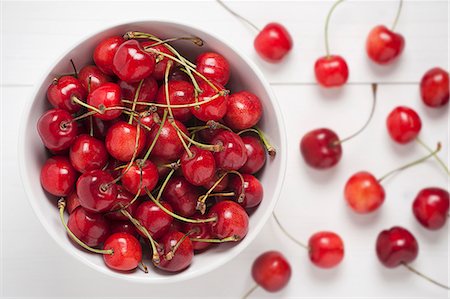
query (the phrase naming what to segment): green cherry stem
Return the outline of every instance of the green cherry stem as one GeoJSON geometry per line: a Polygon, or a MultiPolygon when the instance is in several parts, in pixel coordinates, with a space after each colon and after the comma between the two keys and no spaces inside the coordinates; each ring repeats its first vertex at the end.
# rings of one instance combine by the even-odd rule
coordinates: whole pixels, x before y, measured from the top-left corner
{"type": "MultiPolygon", "coordinates": [[[[436,160],[442,167],[446,173],[446,174],[450,176],[450,172],[448,167],[444,162],[438,155],[434,155],[434,157],[436,160]]],[[[419,138],[416,138],[416,142],[420,144],[423,147],[429,152],[432,153],[433,151],[432,149],[419,138]]]]}
{"type": "Polygon", "coordinates": [[[391,28],[392,31],[394,31],[398,22],[402,8],[403,4],[403,0],[400,0],[395,19],[394,20],[393,24],[391,28]]]}
{"type": "Polygon", "coordinates": [[[290,234],[283,226],[276,215],[274,211],[272,214],[276,223],[282,232],[292,241],[301,247],[309,251],[310,250],[309,246],[308,246],[303,243],[299,241],[290,234]]]}
{"type": "Polygon", "coordinates": [[[425,275],[406,263],[402,263],[402,265],[410,271],[414,273],[428,281],[444,289],[449,290],[450,290],[450,287],[439,282],[425,275]]]}
{"type": "MultiPolygon", "coordinates": [[[[137,99],[138,99],[142,85],[143,85],[144,79],[142,79],[139,83],[138,87],[137,87],[133,101],[132,107],[131,110],[135,112],[137,99]]],[[[132,124],[133,118],[133,113],[130,113],[130,116],[128,122],[130,124],[132,124]]]]}
{"type": "Polygon", "coordinates": [[[255,127],[253,128],[251,128],[243,130],[237,133],[239,135],[249,132],[252,132],[257,134],[260,139],[263,143],[269,155],[269,156],[274,157],[276,156],[276,150],[271,144],[268,139],[265,135],[259,128],[255,127]]]}
{"type": "Polygon", "coordinates": [[[328,29],[331,16],[333,12],[338,5],[344,1],[345,0],[339,0],[335,2],[329,11],[327,16],[326,19],[324,33],[325,31],[324,37],[325,35],[325,41],[326,55],[329,59],[330,55],[331,57],[330,53],[328,37],[328,29]]]}

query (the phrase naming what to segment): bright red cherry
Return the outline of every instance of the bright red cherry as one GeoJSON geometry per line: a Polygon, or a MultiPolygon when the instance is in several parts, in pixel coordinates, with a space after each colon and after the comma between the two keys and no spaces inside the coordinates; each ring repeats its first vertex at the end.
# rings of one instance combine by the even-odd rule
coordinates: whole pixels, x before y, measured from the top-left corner
{"type": "Polygon", "coordinates": [[[111,80],[111,78],[100,70],[97,66],[93,65],[86,65],[79,71],[78,76],[79,79],[84,88],[90,92],[94,90],[104,83],[112,81],[111,80]]]}
{"type": "MultiPolygon", "coordinates": [[[[110,224],[110,230],[111,234],[116,233],[126,233],[132,235],[137,238],[139,238],[139,234],[135,226],[129,221],[112,221],[110,224]]],[[[105,215],[108,217],[109,214],[105,215]]]]}
{"type": "MultiPolygon", "coordinates": [[[[180,138],[177,133],[177,129],[168,121],[166,121],[163,126],[159,136],[151,153],[152,155],[164,160],[172,161],[178,159],[183,154],[184,148],[180,138]]],[[[149,147],[152,143],[157,134],[158,131],[155,127],[150,133],[147,144],[149,147]]],[[[181,130],[187,135],[189,134],[186,128],[182,123],[177,120],[174,120],[175,123],[180,130],[181,130]]]]}
{"type": "Polygon", "coordinates": [[[440,107],[446,105],[449,101],[449,73],[441,68],[436,67],[427,71],[424,75],[421,80],[420,87],[421,96],[422,100],[427,106],[432,107],[440,107]]]}
{"type": "Polygon", "coordinates": [[[291,50],[293,46],[293,41],[287,29],[282,25],[278,23],[269,23],[259,32],[254,41],[254,46],[257,52],[261,58],[268,62],[273,63],[277,63],[281,61],[291,50]]]}
{"type": "Polygon", "coordinates": [[[394,60],[402,53],[405,45],[405,42],[403,36],[390,30],[384,25],[378,25],[371,30],[367,38],[366,45],[366,50],[368,55],[371,60],[378,64],[382,65],[391,63],[394,60]]]}
{"type": "Polygon", "coordinates": [[[66,209],[69,214],[70,214],[79,206],[80,206],[79,200],[75,190],[74,190],[65,198],[66,202],[66,209]]]}
{"type": "Polygon", "coordinates": [[[264,165],[266,161],[266,151],[258,137],[250,136],[241,136],[242,140],[246,148],[247,156],[248,157],[246,163],[238,171],[242,173],[254,174],[258,172],[264,165]]]}
{"type": "Polygon", "coordinates": [[[230,181],[228,186],[235,194],[235,199],[237,200],[243,189],[245,195],[242,203],[239,203],[245,208],[251,208],[255,207],[259,205],[263,198],[263,194],[264,194],[262,185],[258,179],[252,175],[248,174],[242,174],[244,181],[243,185],[239,176],[233,176],[230,181]]]}
{"type": "Polygon", "coordinates": [[[212,140],[212,144],[220,145],[223,147],[221,151],[214,153],[216,164],[218,168],[226,170],[237,170],[243,166],[247,160],[247,153],[246,148],[240,136],[230,131],[224,130],[216,135],[212,140]]]}
{"type": "Polygon", "coordinates": [[[276,292],[284,288],[288,283],[291,277],[291,268],[289,263],[282,253],[276,251],[268,251],[257,257],[257,259],[253,262],[252,269],[252,276],[256,283],[267,291],[270,292],[276,292]]]}
{"type": "Polygon", "coordinates": [[[353,210],[358,213],[369,213],[374,211],[380,207],[384,201],[385,197],[385,193],[384,189],[378,180],[369,172],[362,171],[356,173],[350,177],[346,184],[344,193],[346,201],[353,210]]]}
{"type": "Polygon", "coordinates": [[[185,178],[192,184],[196,186],[201,186],[209,182],[213,177],[216,172],[216,165],[215,160],[213,154],[209,151],[201,149],[195,146],[190,146],[191,157],[186,151],[181,157],[181,169],[185,178]]]}
{"type": "Polygon", "coordinates": [[[69,112],[61,109],[51,109],[43,114],[38,121],[37,128],[39,135],[45,147],[52,151],[58,152],[69,148],[74,141],[78,133],[78,126],[69,112]]]}
{"type": "Polygon", "coordinates": [[[332,232],[327,231],[324,231],[313,234],[310,238],[308,242],[310,260],[314,263],[313,264],[321,268],[332,268],[338,265],[342,260],[344,256],[344,245],[342,239],[336,234],[332,232]]]}
{"type": "Polygon", "coordinates": [[[87,93],[81,82],[76,78],[72,76],[62,76],[60,79],[54,80],[47,90],[47,100],[51,103],[53,107],[65,110],[70,113],[74,113],[80,110],[81,106],[73,101],[71,97],[75,97],[83,101],[86,97],[87,93]]]}
{"type": "Polygon", "coordinates": [[[316,61],[314,69],[317,82],[322,86],[327,88],[334,87],[338,87],[343,85],[348,81],[349,72],[347,64],[344,58],[338,55],[331,55],[327,56],[323,56],[316,61]]]}
{"type": "MultiPolygon", "coordinates": [[[[181,228],[182,232],[186,233],[190,233],[188,238],[195,239],[210,239],[213,237],[211,233],[209,223],[192,223],[184,222],[181,228]]],[[[199,251],[206,249],[213,244],[209,242],[192,241],[193,249],[199,251]]],[[[202,219],[206,219],[206,216],[198,213],[191,216],[191,219],[195,219],[199,220],[202,219]]]]}
{"type": "Polygon", "coordinates": [[[94,213],[88,211],[80,206],[74,210],[72,214],[69,215],[68,224],[67,222],[68,227],[73,234],[85,244],[92,247],[96,247],[105,241],[109,234],[109,224],[102,214],[94,213]]]}
{"type": "Polygon", "coordinates": [[[78,171],[82,173],[92,170],[101,169],[106,165],[109,157],[105,146],[103,142],[87,134],[83,134],[78,136],[72,145],[69,152],[71,162],[74,168],[78,171]]]}
{"type": "Polygon", "coordinates": [[[225,123],[231,128],[236,131],[247,129],[257,124],[261,118],[263,113],[263,108],[260,99],[255,95],[247,91],[243,91],[232,94],[228,97],[227,112],[224,118],[225,123]]]}
{"type": "Polygon", "coordinates": [[[121,98],[121,90],[119,86],[114,83],[108,82],[101,85],[89,94],[87,100],[87,104],[96,108],[102,112],[100,113],[95,113],[94,116],[102,120],[112,120],[118,118],[122,113],[122,109],[111,109],[112,108],[118,108],[123,106],[121,98]],[[105,110],[109,108],[112,110],[105,110]]]}
{"type": "Polygon", "coordinates": [[[103,248],[105,250],[113,250],[113,254],[104,254],[103,257],[105,263],[109,268],[120,271],[129,271],[137,268],[142,259],[142,250],[141,246],[139,242],[133,235],[125,233],[113,233],[105,242],[103,248]]]}
{"type": "Polygon", "coordinates": [[[245,210],[238,204],[232,201],[226,200],[217,203],[211,208],[208,214],[208,218],[216,217],[217,220],[213,222],[210,222],[210,228],[213,235],[221,239],[234,236],[240,239],[244,238],[248,231],[249,218],[245,210]]]}
{"type": "Polygon", "coordinates": [[[181,176],[177,176],[170,179],[166,186],[164,190],[163,195],[164,200],[168,202],[177,214],[185,217],[189,217],[193,215],[196,211],[197,201],[202,194],[201,190],[197,187],[189,183],[185,178],[181,176]]]}
{"type": "Polygon", "coordinates": [[[191,264],[194,254],[193,245],[189,238],[183,238],[186,236],[182,233],[177,231],[170,231],[161,239],[160,243],[163,248],[160,253],[161,259],[160,263],[156,266],[160,269],[171,272],[177,272],[182,270],[186,268],[191,264]]]}
{"type": "MultiPolygon", "coordinates": [[[[169,101],[170,105],[179,105],[190,104],[194,102],[194,87],[191,82],[181,81],[168,81],[169,101]]],[[[190,120],[192,117],[191,109],[187,107],[188,108],[171,108],[174,118],[184,123],[190,120]]],[[[166,92],[166,85],[162,84],[157,94],[156,99],[156,103],[163,104],[167,105],[166,92]]],[[[160,109],[159,114],[162,115],[162,109],[160,109]]]]}
{"type": "Polygon", "coordinates": [[[309,132],[302,137],[300,144],[300,151],[306,163],[310,166],[317,169],[325,169],[330,168],[337,164],[340,160],[342,155],[342,146],[336,133],[329,129],[325,128],[321,128],[309,132]]]}
{"type": "Polygon", "coordinates": [[[126,40],[121,36],[112,36],[100,42],[97,46],[94,51],[93,58],[95,63],[100,69],[104,73],[110,75],[114,75],[113,68],[113,60],[117,50],[120,45],[126,40]]]}
{"type": "Polygon", "coordinates": [[[113,206],[111,210],[116,212],[109,212],[104,215],[108,218],[112,220],[125,221],[130,219],[119,210],[127,206],[129,206],[125,210],[132,215],[134,214],[141,202],[139,199],[134,201],[131,205],[129,205],[134,198],[134,195],[130,193],[121,185],[117,185],[117,196],[113,206]]]}
{"type": "Polygon", "coordinates": [[[43,166],[41,170],[40,177],[41,184],[44,189],[51,194],[60,197],[69,195],[72,191],[77,177],[77,173],[71,164],[68,158],[61,156],[55,156],[48,159],[43,166]]]}
{"type": "Polygon", "coordinates": [[[81,175],[78,179],[76,186],[79,199],[81,206],[86,209],[93,212],[107,212],[111,210],[115,203],[117,196],[117,186],[113,182],[113,177],[107,172],[100,170],[92,170],[94,171],[87,172],[81,175]]]}
{"type": "Polygon", "coordinates": [[[432,230],[436,230],[442,228],[445,224],[447,220],[449,211],[449,192],[443,189],[439,188],[434,188],[432,187],[423,189],[418,193],[413,203],[413,212],[417,220],[426,228],[432,230]]]}
{"type": "MultiPolygon", "coordinates": [[[[144,102],[149,103],[154,102],[158,89],[158,85],[156,81],[153,77],[148,77],[143,80],[138,97],[136,102],[144,102]]],[[[135,95],[138,88],[140,82],[130,83],[120,80],[118,83],[121,89],[123,98],[130,101],[134,101],[135,95]]],[[[146,105],[136,104],[134,110],[140,112],[148,110],[149,106],[146,105]]],[[[127,104],[127,107],[132,107],[132,104],[127,104]]]]}
{"type": "MultiPolygon", "coordinates": [[[[148,231],[151,236],[155,239],[159,239],[169,231],[171,224],[174,218],[168,214],[161,209],[154,203],[151,201],[147,201],[140,204],[136,211],[134,216],[148,231]]],[[[171,207],[168,203],[162,202],[160,203],[168,210],[172,211],[171,207]]],[[[142,236],[146,237],[143,233],[139,231],[142,236]]]]}
{"type": "Polygon", "coordinates": [[[121,181],[124,188],[133,194],[146,195],[145,188],[150,192],[154,189],[158,181],[159,177],[157,168],[151,161],[147,160],[144,162],[141,160],[137,160],[127,171],[123,168],[121,181]]]}
{"type": "Polygon", "coordinates": [[[110,155],[120,161],[129,162],[132,158],[135,152],[135,157],[138,157],[145,147],[146,143],[146,137],[144,128],[141,127],[139,131],[139,137],[137,127],[129,124],[123,121],[119,121],[110,127],[108,130],[105,141],[106,147],[110,155]]]}
{"type": "MultiPolygon", "coordinates": [[[[218,96],[218,97],[213,100],[199,106],[190,108],[193,115],[197,118],[205,122],[211,120],[217,121],[223,118],[227,112],[227,108],[228,94],[218,96]]],[[[202,91],[203,91],[198,97],[199,102],[206,101],[212,97],[216,96],[218,92],[221,91],[223,92],[225,89],[219,83],[211,82],[217,87],[218,91],[212,88],[208,83],[203,80],[197,83],[202,91]]]]}
{"type": "Polygon", "coordinates": [[[128,40],[119,46],[115,54],[113,61],[113,72],[122,80],[128,82],[137,82],[149,76],[153,73],[156,63],[155,56],[145,52],[137,40],[128,40]]]}
{"type": "Polygon", "coordinates": [[[226,85],[229,79],[230,75],[230,67],[228,62],[225,57],[217,53],[213,52],[202,52],[196,59],[196,70],[207,78],[216,82],[222,85],[226,85]]]}
{"type": "Polygon", "coordinates": [[[403,264],[408,264],[415,260],[418,254],[419,247],[416,239],[407,229],[397,226],[387,230],[383,230],[378,236],[376,242],[376,251],[378,258],[383,265],[389,268],[393,268],[403,264]]]}
{"type": "MultiPolygon", "coordinates": [[[[170,59],[169,58],[159,54],[155,53],[154,56],[158,59],[155,61],[158,61],[155,66],[154,71],[152,75],[156,80],[160,80],[160,81],[164,80],[166,70],[168,63],[170,59]]],[[[175,55],[163,44],[159,44],[155,46],[151,46],[156,42],[152,41],[143,41],[145,42],[141,42],[141,44],[142,48],[146,49],[148,47],[160,52],[173,56],[175,55]]],[[[170,68],[170,72],[172,70],[173,66],[170,68]]],[[[188,77],[188,82],[190,82],[190,80],[188,77]]]]}
{"type": "Polygon", "coordinates": [[[397,142],[403,144],[407,143],[415,139],[418,135],[421,129],[422,125],[421,120],[419,116],[413,109],[403,106],[399,106],[392,110],[388,116],[386,123],[388,131],[392,139],[397,142]]]}

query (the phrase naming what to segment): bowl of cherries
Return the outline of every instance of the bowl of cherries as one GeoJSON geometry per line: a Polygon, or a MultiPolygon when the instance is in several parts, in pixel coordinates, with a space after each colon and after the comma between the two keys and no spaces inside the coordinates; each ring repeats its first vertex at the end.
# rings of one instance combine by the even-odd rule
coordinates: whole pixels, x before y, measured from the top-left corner
{"type": "Polygon", "coordinates": [[[45,228],[61,247],[87,265],[99,271],[119,278],[152,283],[180,281],[209,272],[234,258],[255,238],[271,214],[280,193],[286,166],[286,139],[280,111],[268,84],[252,62],[217,37],[198,29],[170,22],[145,21],[116,26],[95,34],[78,44],[59,59],[41,81],[25,113],[19,147],[21,159],[21,172],[31,205],[45,228]]]}

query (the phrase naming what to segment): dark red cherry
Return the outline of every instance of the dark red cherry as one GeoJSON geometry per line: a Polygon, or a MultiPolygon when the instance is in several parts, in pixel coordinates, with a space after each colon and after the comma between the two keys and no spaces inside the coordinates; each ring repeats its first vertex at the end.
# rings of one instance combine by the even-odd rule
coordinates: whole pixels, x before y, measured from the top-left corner
{"type": "MultiPolygon", "coordinates": [[[[160,80],[160,81],[164,80],[166,70],[168,63],[170,59],[168,57],[164,57],[163,55],[158,54],[154,54],[158,62],[156,64],[153,72],[152,75],[156,80],[160,80]]],[[[174,56],[174,54],[163,44],[159,44],[155,46],[151,46],[156,42],[152,41],[146,41],[141,43],[142,48],[150,47],[151,48],[158,51],[169,55],[174,56]]],[[[173,67],[170,67],[172,68],[168,71],[171,71],[173,67]]],[[[189,78],[187,82],[190,82],[189,78]]]]}
{"type": "Polygon", "coordinates": [[[216,165],[215,160],[213,154],[209,151],[199,148],[195,146],[190,146],[191,157],[186,151],[181,157],[181,169],[185,178],[192,184],[196,186],[201,186],[209,182],[212,178],[216,172],[216,165]]]}
{"type": "Polygon", "coordinates": [[[193,215],[196,211],[197,201],[201,195],[201,191],[198,187],[194,186],[188,182],[185,178],[181,176],[177,176],[170,179],[166,186],[164,190],[163,195],[164,200],[168,202],[177,214],[185,217],[189,217],[193,215]]]}
{"type": "Polygon", "coordinates": [[[139,234],[135,226],[129,221],[112,221],[110,224],[110,230],[111,234],[116,233],[127,233],[132,235],[137,238],[139,238],[139,234]]]}
{"type": "Polygon", "coordinates": [[[345,186],[344,194],[346,200],[349,205],[355,212],[360,213],[369,213],[374,211],[380,207],[383,203],[385,198],[385,193],[384,189],[378,180],[370,173],[365,171],[361,171],[356,173],[350,177],[345,186]]]}
{"type": "Polygon", "coordinates": [[[186,268],[191,264],[194,254],[192,242],[190,241],[189,237],[185,238],[183,233],[176,231],[170,231],[161,239],[160,243],[164,249],[160,252],[161,259],[160,263],[156,266],[160,269],[171,272],[177,272],[182,270],[186,268]]]}
{"type": "MultiPolygon", "coordinates": [[[[151,201],[147,201],[140,204],[135,213],[134,217],[147,229],[149,233],[155,240],[160,238],[169,231],[171,224],[174,218],[168,214],[161,209],[154,203],[151,201]]],[[[171,206],[165,202],[160,203],[168,210],[172,211],[171,206]]],[[[140,234],[145,237],[143,233],[139,231],[140,234]]]]}
{"type": "Polygon", "coordinates": [[[112,206],[111,210],[117,212],[109,212],[104,215],[108,218],[112,220],[125,221],[129,219],[119,211],[116,211],[128,206],[125,210],[132,215],[134,214],[141,202],[137,199],[130,205],[129,205],[134,198],[134,195],[130,193],[121,185],[117,185],[117,196],[113,206],[112,206]]]}
{"type": "Polygon", "coordinates": [[[421,80],[420,87],[421,96],[422,100],[427,106],[432,107],[440,107],[446,105],[449,101],[449,73],[443,69],[438,67],[436,67],[427,71],[423,76],[421,80]]]}
{"type": "Polygon", "coordinates": [[[125,233],[113,233],[105,242],[103,248],[105,250],[113,250],[113,254],[103,254],[103,258],[107,266],[112,269],[120,271],[130,271],[137,268],[142,259],[142,250],[141,246],[139,242],[133,235],[125,233]]]}
{"type": "Polygon", "coordinates": [[[83,88],[82,82],[76,78],[72,76],[62,76],[60,79],[54,80],[47,90],[47,98],[53,107],[65,110],[70,113],[74,113],[78,112],[81,108],[81,106],[73,101],[71,97],[75,97],[82,101],[86,99],[87,93],[87,89],[83,88]]]}
{"type": "MultiPolygon", "coordinates": [[[[227,189],[229,182],[229,175],[228,175],[224,177],[219,183],[212,191],[217,192],[221,192],[227,189]]],[[[213,187],[214,184],[218,181],[222,174],[222,172],[220,171],[216,171],[216,172],[209,182],[206,183],[203,187],[208,190],[213,187]]]]}
{"type": "Polygon", "coordinates": [[[415,260],[418,254],[419,247],[416,239],[407,229],[397,226],[387,230],[383,230],[378,236],[376,242],[376,251],[378,258],[383,265],[389,268],[393,268],[403,264],[408,264],[415,260]]]}
{"type": "Polygon", "coordinates": [[[78,171],[82,173],[92,170],[101,169],[106,165],[109,157],[105,146],[103,142],[91,136],[86,134],[82,134],[77,137],[71,147],[69,153],[71,162],[74,168],[78,171]]]}
{"type": "Polygon", "coordinates": [[[141,127],[139,131],[139,137],[137,127],[129,124],[123,121],[119,121],[113,125],[109,128],[106,136],[105,143],[107,149],[110,155],[120,161],[127,162],[131,160],[133,156],[138,157],[144,149],[146,144],[146,140],[145,129],[141,127]]]}
{"type": "Polygon", "coordinates": [[[342,147],[339,141],[339,138],[336,133],[329,129],[325,128],[321,128],[309,132],[302,137],[300,144],[300,151],[306,163],[310,166],[317,169],[326,169],[335,166],[340,161],[342,154],[342,147]]]}
{"type": "Polygon", "coordinates": [[[252,175],[248,174],[242,174],[244,181],[244,186],[239,176],[233,176],[229,183],[229,187],[235,194],[235,199],[237,200],[243,189],[245,195],[242,203],[239,203],[245,208],[251,208],[255,207],[259,205],[263,198],[263,194],[264,194],[262,185],[258,179],[252,175]]]}
{"type": "MultiPolygon", "coordinates": [[[[223,118],[227,112],[227,107],[228,95],[222,95],[206,103],[199,106],[190,108],[193,115],[197,118],[205,122],[211,120],[217,121],[223,118]]],[[[198,84],[201,90],[203,91],[198,97],[199,102],[206,101],[212,97],[216,96],[218,92],[220,91],[224,91],[224,88],[219,83],[213,82],[212,83],[219,91],[217,91],[213,88],[206,82],[203,80],[199,80],[198,84]]]]}
{"type": "MultiPolygon", "coordinates": [[[[178,137],[177,131],[172,124],[168,121],[166,121],[163,126],[159,136],[151,154],[161,159],[166,160],[172,161],[178,159],[183,154],[184,148],[179,136],[178,137]]],[[[150,146],[157,134],[158,131],[155,127],[150,133],[148,140],[147,145],[150,146]]],[[[182,123],[177,120],[173,120],[180,130],[181,130],[187,135],[189,134],[186,128],[182,123]]]]}
{"type": "Polygon", "coordinates": [[[366,50],[368,55],[371,60],[378,64],[384,65],[390,63],[398,57],[403,51],[405,43],[403,36],[390,30],[384,25],[378,25],[371,30],[367,38],[366,45],[366,50]]]}
{"type": "Polygon", "coordinates": [[[100,113],[95,113],[94,116],[102,120],[112,120],[117,118],[121,115],[122,111],[121,107],[123,107],[121,97],[121,90],[119,86],[114,83],[108,82],[101,85],[89,94],[87,100],[87,104],[96,108],[102,112],[100,113]]]}
{"type": "Polygon", "coordinates": [[[86,65],[79,71],[78,76],[79,79],[84,88],[88,91],[91,92],[97,88],[104,83],[112,81],[111,77],[102,72],[97,66],[93,65],[86,65]]]}
{"type": "Polygon", "coordinates": [[[257,257],[257,259],[253,262],[252,269],[252,276],[256,283],[264,289],[269,292],[275,292],[279,291],[285,287],[288,283],[291,277],[291,268],[289,263],[282,253],[275,251],[268,251],[257,257]]]}
{"type": "Polygon", "coordinates": [[[253,136],[241,136],[242,140],[246,148],[247,156],[248,157],[246,163],[238,171],[242,173],[254,174],[258,172],[264,165],[266,161],[266,152],[264,147],[259,139],[253,136]]]}
{"type": "Polygon", "coordinates": [[[145,188],[150,192],[154,189],[159,179],[158,171],[157,168],[151,161],[147,160],[144,163],[143,160],[138,160],[127,170],[123,168],[121,181],[124,188],[130,192],[134,195],[139,194],[140,196],[146,194],[145,188]]]}
{"type": "Polygon", "coordinates": [[[153,73],[156,63],[155,56],[144,51],[138,41],[134,40],[128,40],[119,46],[115,54],[113,61],[113,72],[122,80],[128,82],[137,82],[148,77],[153,73]]]}
{"type": "Polygon", "coordinates": [[[121,36],[112,36],[101,41],[97,46],[94,51],[93,58],[95,63],[100,69],[104,73],[110,75],[114,75],[113,68],[113,60],[117,50],[120,45],[126,40],[121,36]]]}
{"type": "MultiPolygon", "coordinates": [[[[144,102],[149,103],[154,102],[158,89],[158,85],[156,81],[153,77],[148,77],[143,80],[138,97],[136,102],[144,102]]],[[[135,96],[140,82],[130,83],[120,80],[118,83],[121,89],[123,98],[130,101],[134,101],[135,96]]],[[[139,112],[143,111],[148,110],[149,106],[140,104],[136,104],[134,110],[139,112]]],[[[132,108],[132,104],[127,104],[126,107],[132,108]]]]}
{"type": "Polygon", "coordinates": [[[262,116],[263,112],[263,108],[260,99],[255,95],[247,91],[242,91],[230,95],[228,98],[227,111],[226,115],[224,117],[224,122],[231,128],[236,131],[243,130],[252,127],[258,123],[262,116]]]}
{"type": "Polygon", "coordinates": [[[436,230],[442,228],[445,224],[449,216],[449,192],[444,189],[433,187],[422,189],[417,195],[413,203],[413,212],[417,220],[426,228],[432,230],[436,230]]]}
{"type": "Polygon", "coordinates": [[[323,231],[314,234],[310,238],[308,243],[310,260],[317,266],[321,268],[332,268],[336,266],[343,260],[344,254],[344,245],[342,239],[336,234],[332,232],[327,231],[323,231]]]}
{"type": "Polygon", "coordinates": [[[216,135],[212,140],[212,144],[220,145],[224,148],[220,151],[214,153],[216,164],[218,168],[226,170],[238,170],[246,163],[247,159],[247,153],[246,148],[240,136],[230,131],[224,130],[216,135]]]}
{"type": "Polygon", "coordinates": [[[69,214],[70,214],[79,206],[80,206],[79,200],[75,189],[65,198],[66,202],[66,209],[69,214]]]}
{"type": "Polygon", "coordinates": [[[96,247],[105,241],[109,234],[109,224],[102,214],[94,213],[88,211],[80,206],[74,210],[72,214],[69,215],[68,224],[67,222],[68,227],[73,234],[85,244],[92,247],[96,247]]]}
{"type": "Polygon", "coordinates": [[[386,123],[388,131],[392,139],[397,142],[403,144],[407,143],[414,140],[418,135],[421,129],[422,125],[421,120],[419,116],[413,109],[403,106],[398,106],[390,112],[387,118],[386,123]]]}
{"type": "Polygon", "coordinates": [[[289,33],[286,28],[282,25],[278,23],[269,23],[262,29],[256,37],[254,41],[254,48],[261,58],[268,62],[273,63],[278,63],[289,53],[293,46],[293,42],[291,37],[289,33]]]}
{"type": "MultiPolygon", "coordinates": [[[[181,231],[185,233],[190,233],[188,238],[195,239],[210,239],[213,237],[211,233],[209,223],[192,223],[184,222],[181,227],[181,231]]],[[[199,251],[206,249],[213,244],[209,242],[192,241],[193,249],[199,251]]],[[[192,214],[191,219],[195,219],[199,220],[202,219],[206,219],[206,215],[202,215],[197,213],[193,215],[192,214]]]]}
{"type": "Polygon", "coordinates": [[[338,87],[343,85],[348,81],[349,72],[347,64],[344,58],[338,55],[332,55],[328,56],[324,56],[320,58],[316,61],[314,69],[317,82],[322,86],[327,88],[334,87],[338,87]]]}
{"type": "Polygon", "coordinates": [[[117,120],[117,119],[110,121],[104,121],[98,118],[94,117],[88,117],[83,120],[83,124],[86,130],[86,132],[90,132],[91,122],[92,119],[93,137],[104,141],[106,134],[108,130],[117,120]]]}
{"type": "Polygon", "coordinates": [[[38,121],[37,128],[39,135],[43,143],[49,150],[57,152],[62,151],[69,148],[74,141],[78,133],[78,126],[69,112],[61,109],[51,109],[43,114],[38,121]]]}
{"type": "Polygon", "coordinates": [[[225,57],[215,52],[204,52],[197,56],[196,61],[196,70],[207,78],[216,82],[222,85],[226,85],[230,77],[230,67],[228,62],[225,57]]]}
{"type": "Polygon", "coordinates": [[[169,81],[182,81],[191,82],[191,80],[188,75],[179,68],[173,68],[170,73],[169,76],[169,81]]]}
{"type": "Polygon", "coordinates": [[[249,218],[245,210],[238,204],[232,201],[226,200],[217,203],[211,208],[208,214],[208,218],[216,217],[217,220],[213,222],[210,222],[210,228],[212,235],[221,239],[235,236],[240,239],[244,238],[248,231],[249,218]]]}
{"type": "Polygon", "coordinates": [[[107,212],[111,210],[115,203],[117,195],[117,186],[113,182],[113,177],[107,172],[100,170],[94,170],[82,174],[78,179],[76,186],[79,199],[81,206],[86,209],[93,212],[107,212]]]}
{"type": "MultiPolygon", "coordinates": [[[[170,105],[179,105],[190,104],[194,102],[194,87],[191,83],[184,81],[168,81],[169,101],[170,105]]],[[[190,120],[192,117],[191,108],[172,108],[172,111],[174,118],[184,123],[190,120]]],[[[162,84],[157,94],[156,99],[156,103],[167,105],[166,92],[166,85],[162,84]]],[[[162,109],[160,109],[159,113],[162,117],[162,109]]]]}
{"type": "Polygon", "coordinates": [[[55,156],[50,158],[46,161],[42,167],[40,175],[40,179],[42,187],[48,192],[53,195],[60,197],[66,196],[70,194],[74,187],[75,182],[77,178],[77,173],[71,164],[68,158],[61,156],[55,156]]]}

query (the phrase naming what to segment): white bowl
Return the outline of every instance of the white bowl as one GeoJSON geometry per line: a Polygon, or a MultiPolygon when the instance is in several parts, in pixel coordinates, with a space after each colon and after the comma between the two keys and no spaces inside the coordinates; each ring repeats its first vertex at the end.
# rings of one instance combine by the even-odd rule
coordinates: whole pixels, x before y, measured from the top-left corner
{"type": "Polygon", "coordinates": [[[286,165],[286,139],[285,130],[280,110],[269,85],[251,60],[241,54],[219,38],[202,30],[178,23],[159,21],[143,21],[134,23],[119,25],[97,33],[80,42],[57,61],[40,82],[30,103],[24,113],[19,144],[19,158],[22,179],[31,205],[44,227],[57,243],[67,252],[80,261],[98,271],[117,278],[144,283],[169,283],[193,278],[213,270],[230,261],[246,248],[258,234],[270,216],[278,199],[284,178],[286,165]],[[72,244],[59,220],[57,207],[57,199],[46,194],[40,184],[40,170],[47,157],[44,147],[37,133],[36,126],[39,117],[50,107],[46,99],[46,90],[52,79],[59,74],[71,72],[69,60],[72,58],[78,67],[92,63],[92,54],[95,47],[102,39],[114,35],[121,35],[130,30],[147,32],[155,34],[163,38],[192,35],[197,36],[204,40],[205,45],[200,48],[185,41],[178,42],[174,45],[192,60],[201,51],[210,50],[218,52],[225,56],[231,64],[231,80],[227,87],[233,91],[245,89],[254,93],[261,99],[264,110],[264,115],[260,125],[278,151],[275,159],[269,159],[260,177],[264,188],[264,200],[250,218],[249,231],[246,237],[238,243],[222,245],[195,256],[192,265],[184,271],[176,274],[167,275],[158,271],[146,274],[141,271],[136,271],[132,273],[123,273],[115,272],[106,267],[101,256],[83,251],[72,244]]]}

